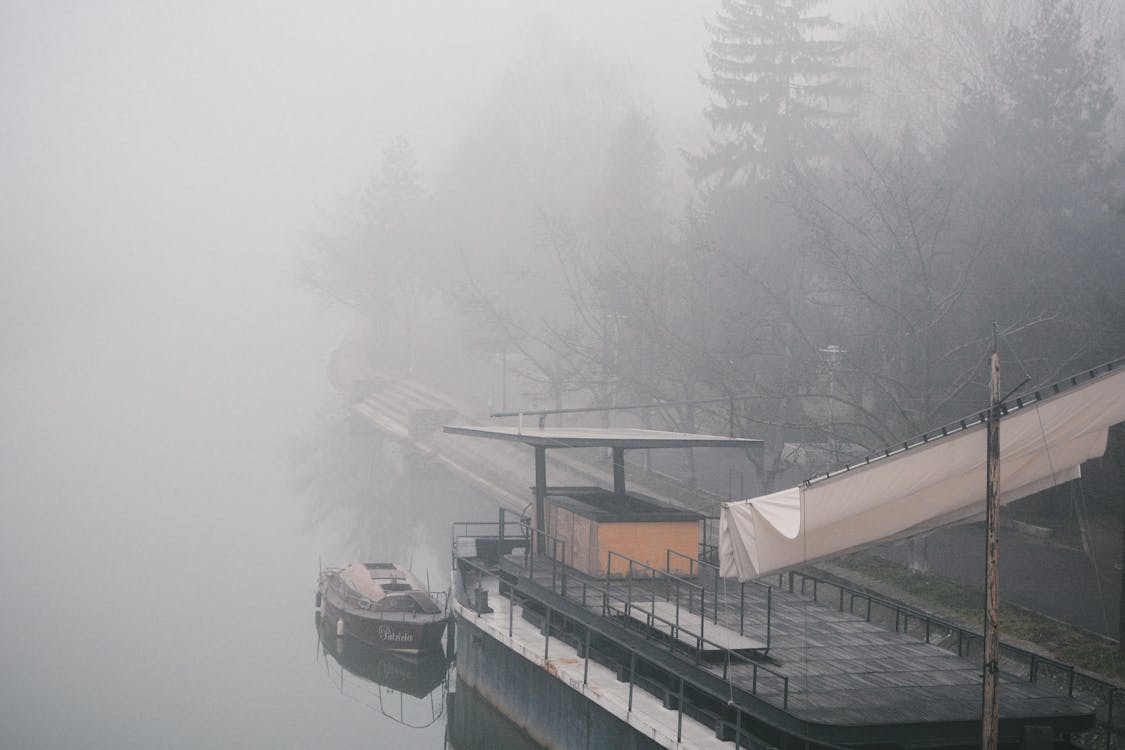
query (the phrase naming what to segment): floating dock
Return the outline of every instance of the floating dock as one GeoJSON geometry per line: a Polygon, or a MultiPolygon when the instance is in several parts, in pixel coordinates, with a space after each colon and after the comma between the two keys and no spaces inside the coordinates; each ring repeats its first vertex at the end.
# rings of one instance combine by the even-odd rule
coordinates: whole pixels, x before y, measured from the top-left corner
{"type": "MultiPolygon", "coordinates": [[[[570,568],[548,554],[527,551],[531,536],[520,536],[518,525],[502,535],[498,523],[466,525],[457,529],[454,604],[458,676],[540,743],[548,748],[649,747],[679,748],[764,747],[964,748],[980,746],[981,666],[910,634],[889,631],[857,614],[839,611],[785,587],[715,580],[705,562],[691,579],[653,570],[619,557],[611,565],[622,575],[596,578],[570,568]]],[[[1001,737],[1007,747],[1037,747],[1034,737],[1059,738],[1094,727],[1094,711],[1079,702],[1013,676],[1004,675],[1001,690],[1001,737]]]]}
{"type": "MultiPolygon", "coordinates": [[[[703,559],[700,518],[625,489],[625,449],[704,447],[754,448],[759,441],[639,430],[523,428],[446,427],[445,432],[526,444],[535,450],[533,518],[514,521],[502,510],[495,522],[454,524],[452,610],[456,623],[457,676],[545,747],[561,750],[593,748],[770,748],[967,749],[981,746],[981,665],[916,636],[883,628],[854,613],[822,605],[796,587],[722,579],[714,562],[703,559]],[[548,486],[545,450],[579,447],[611,450],[614,465],[612,490],[548,486]]],[[[1021,749],[1069,747],[1068,735],[1095,727],[1094,709],[1042,685],[1005,674],[1001,677],[999,734],[1002,746],[1021,749]]]]}

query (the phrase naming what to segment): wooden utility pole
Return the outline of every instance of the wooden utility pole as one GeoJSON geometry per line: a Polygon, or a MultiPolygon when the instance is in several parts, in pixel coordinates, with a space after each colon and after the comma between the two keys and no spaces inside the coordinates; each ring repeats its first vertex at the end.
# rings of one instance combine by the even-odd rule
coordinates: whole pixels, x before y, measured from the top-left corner
{"type": "Polygon", "coordinates": [[[1000,456],[999,425],[1001,411],[1000,400],[1000,376],[999,357],[994,339],[994,347],[991,360],[990,405],[987,439],[986,498],[986,561],[982,709],[982,749],[997,750],[998,740],[999,624],[999,581],[998,576],[999,508],[999,460],[1000,456]]]}

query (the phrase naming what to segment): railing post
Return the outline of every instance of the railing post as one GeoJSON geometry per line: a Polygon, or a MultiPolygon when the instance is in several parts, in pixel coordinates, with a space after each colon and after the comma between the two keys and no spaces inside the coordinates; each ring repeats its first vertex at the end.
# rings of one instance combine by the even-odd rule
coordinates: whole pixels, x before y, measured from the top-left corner
{"type": "Polygon", "coordinates": [[[566,562],[566,544],[564,540],[562,543],[563,549],[563,558],[560,569],[560,581],[561,595],[565,598],[567,598],[568,592],[568,583],[569,579],[566,562]]]}
{"type": "Polygon", "coordinates": [[[766,642],[766,649],[769,650],[770,646],[772,631],[772,586],[767,589],[767,619],[766,642]]]}
{"type": "Polygon", "coordinates": [[[630,662],[629,683],[628,706],[628,712],[631,713],[633,700],[633,693],[635,670],[636,654],[634,651],[630,651],[630,662]]]}
{"type": "Polygon", "coordinates": [[[740,582],[740,592],[739,631],[740,635],[744,635],[745,595],[745,582],[740,582]]]}
{"type": "Polygon", "coordinates": [[[700,632],[699,630],[700,639],[699,648],[697,652],[697,657],[702,651],[706,617],[705,594],[705,590],[701,589],[700,595],[701,599],[700,604],[700,632]]]}
{"type": "Polygon", "coordinates": [[[612,551],[608,551],[607,555],[606,576],[603,597],[603,617],[608,613],[608,595],[610,588],[610,581],[612,561],[612,551]]]}
{"type": "Polygon", "coordinates": [[[680,626],[680,590],[679,583],[677,580],[675,588],[676,595],[675,598],[675,631],[678,637],[680,626]]]}
{"type": "Polygon", "coordinates": [[[551,607],[548,605],[546,609],[546,614],[544,630],[545,637],[544,654],[544,660],[547,661],[549,654],[550,628],[551,618],[551,607]]]}
{"type": "Polygon", "coordinates": [[[715,584],[713,600],[714,608],[714,619],[713,621],[716,625],[718,621],[718,610],[719,602],[718,595],[720,587],[720,572],[718,567],[715,567],[714,580],[715,578],[715,584]]]}
{"type": "Polygon", "coordinates": [[[1106,750],[1110,750],[1112,743],[1112,739],[1114,732],[1113,724],[1114,702],[1117,688],[1111,685],[1108,700],[1106,730],[1106,750]]]}
{"type": "Polygon", "coordinates": [[[677,705],[678,710],[677,731],[677,743],[682,741],[683,704],[684,686],[684,681],[682,675],[679,680],[679,691],[677,705]]]}
{"type": "Polygon", "coordinates": [[[632,592],[632,578],[633,562],[630,557],[628,564],[627,573],[627,587],[626,608],[625,612],[627,616],[631,612],[632,592]]]}
{"type": "Polygon", "coordinates": [[[588,671],[590,656],[590,630],[588,626],[585,631],[585,635],[584,654],[585,658],[583,678],[583,685],[587,684],[588,680],[588,671]]]}
{"type": "Polygon", "coordinates": [[[557,540],[553,538],[551,539],[552,545],[551,576],[551,589],[552,593],[556,593],[557,567],[557,540]]]}

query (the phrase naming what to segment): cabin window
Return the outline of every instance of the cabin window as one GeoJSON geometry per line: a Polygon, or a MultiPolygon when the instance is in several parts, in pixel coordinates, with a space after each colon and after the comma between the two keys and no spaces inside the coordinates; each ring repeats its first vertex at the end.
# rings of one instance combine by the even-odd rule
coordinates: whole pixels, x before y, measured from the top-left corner
{"type": "Polygon", "coordinates": [[[409,583],[397,582],[391,582],[382,584],[383,589],[387,591],[408,591],[412,588],[409,583]]]}

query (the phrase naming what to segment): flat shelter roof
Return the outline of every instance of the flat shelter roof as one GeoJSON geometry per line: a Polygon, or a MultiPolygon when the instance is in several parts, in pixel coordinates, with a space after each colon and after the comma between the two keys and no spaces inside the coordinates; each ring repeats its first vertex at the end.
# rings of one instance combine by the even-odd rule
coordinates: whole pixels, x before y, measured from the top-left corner
{"type": "Polygon", "coordinates": [[[544,531],[544,504],[547,488],[545,452],[549,448],[578,448],[601,447],[613,449],[613,493],[620,497],[626,495],[624,451],[628,449],[712,447],[756,448],[762,445],[762,440],[629,428],[556,427],[490,426],[463,426],[447,425],[443,428],[445,433],[524,443],[534,448],[536,515],[536,527],[540,532],[544,531]]]}
{"type": "Polygon", "coordinates": [[[443,431],[447,433],[517,442],[540,448],[568,448],[603,447],[628,449],[710,447],[757,447],[762,444],[762,440],[652,430],[637,428],[551,427],[481,426],[466,426],[446,425],[443,431]]]}

